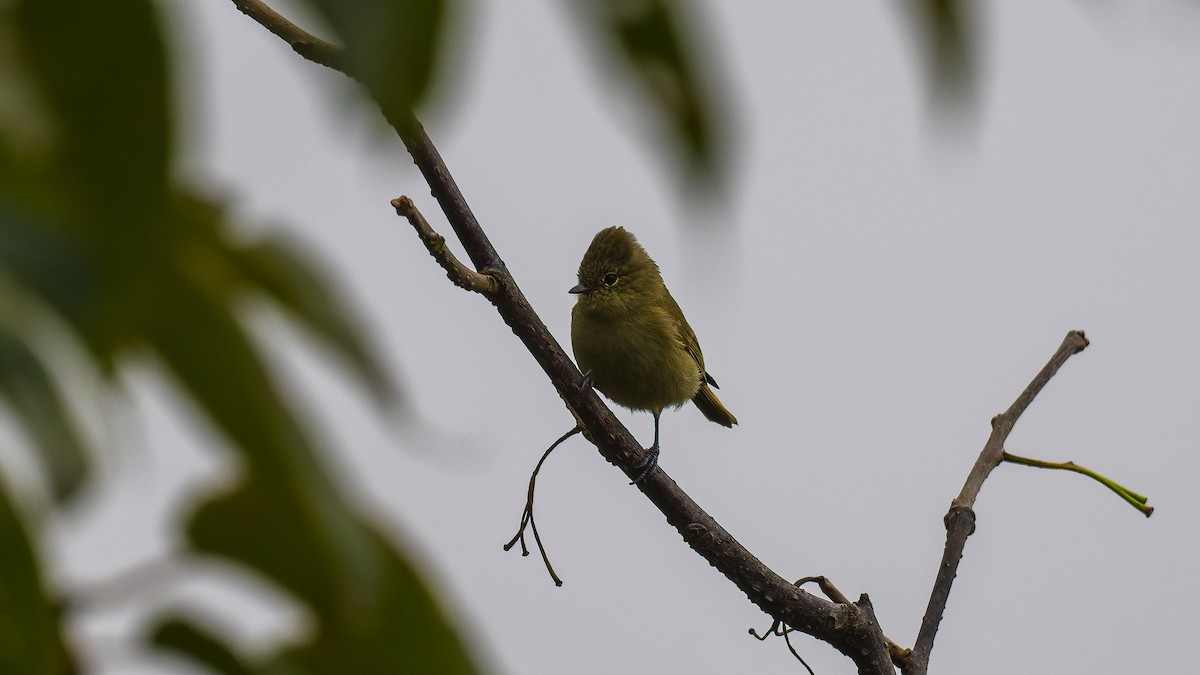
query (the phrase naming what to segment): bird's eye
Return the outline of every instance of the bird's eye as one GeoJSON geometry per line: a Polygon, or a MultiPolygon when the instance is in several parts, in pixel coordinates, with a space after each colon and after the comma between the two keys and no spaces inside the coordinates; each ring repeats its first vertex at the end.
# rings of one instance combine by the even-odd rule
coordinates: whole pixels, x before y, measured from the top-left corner
{"type": "Polygon", "coordinates": [[[611,286],[617,282],[618,276],[616,273],[611,272],[604,275],[603,281],[606,286],[611,286]]]}

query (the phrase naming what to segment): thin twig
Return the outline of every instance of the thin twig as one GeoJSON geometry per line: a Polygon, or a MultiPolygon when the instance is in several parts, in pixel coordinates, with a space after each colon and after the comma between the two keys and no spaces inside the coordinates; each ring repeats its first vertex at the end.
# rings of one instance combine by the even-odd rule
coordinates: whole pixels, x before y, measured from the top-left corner
{"type": "Polygon", "coordinates": [[[503,546],[505,551],[510,550],[516,543],[520,542],[522,556],[528,556],[529,552],[525,539],[525,531],[527,526],[532,530],[535,541],[547,570],[556,586],[562,586],[563,582],[554,571],[538,532],[534,517],[534,502],[536,478],[543,464],[554,449],[559,445],[572,436],[583,431],[583,426],[576,426],[552,443],[537,462],[530,476],[527,493],[527,500],[522,515],[519,528],[515,536],[503,546]]]}
{"type": "Polygon", "coordinates": [[[1086,348],[1089,343],[1082,331],[1070,331],[1054,354],[1007,410],[992,419],[992,432],[965,482],[962,490],[951,506],[944,520],[947,531],[946,544],[927,608],[911,653],[900,667],[906,675],[923,675],[927,672],[929,657],[938,628],[941,622],[967,539],[974,532],[975,520],[973,505],[984,482],[993,469],[1001,462],[1005,442],[1016,422],[1037,395],[1070,357],[1086,348]]]}
{"type": "Polygon", "coordinates": [[[824,594],[832,601],[838,604],[851,604],[847,597],[838,590],[827,577],[823,576],[810,576],[799,579],[793,585],[800,587],[807,583],[816,583],[824,594]]]}
{"type": "Polygon", "coordinates": [[[1018,419],[1050,380],[1072,355],[1084,350],[1090,344],[1083,331],[1070,331],[1052,357],[1010,407],[992,420],[993,430],[980,456],[968,477],[960,494],[954,501],[955,506],[971,508],[985,480],[990,473],[1001,461],[1004,443],[1018,419]]]}
{"type": "Polygon", "coordinates": [[[300,28],[258,0],[232,0],[233,4],[242,12],[289,44],[295,52],[307,60],[330,68],[357,79],[350,70],[346,62],[344,50],[340,47],[319,39],[300,28]]]}
{"type": "Polygon", "coordinates": [[[500,292],[501,282],[495,277],[477,272],[461,264],[448,247],[443,236],[434,231],[409,197],[402,196],[391,202],[397,214],[407,219],[414,228],[429,252],[447,273],[448,278],[456,285],[467,290],[490,296],[500,292]]]}
{"type": "Polygon", "coordinates": [[[767,630],[760,635],[754,628],[749,628],[749,634],[761,642],[772,636],[782,636],[788,649],[796,660],[800,662],[810,675],[815,675],[815,673],[790,642],[789,634],[795,630],[785,625],[780,620],[775,620],[767,630]]]}
{"type": "Polygon", "coordinates": [[[1147,505],[1148,498],[1125,487],[1098,473],[1069,461],[1061,463],[1050,462],[1023,457],[1004,452],[1002,456],[1003,461],[1015,464],[1038,468],[1072,471],[1089,477],[1099,482],[1112,491],[1147,517],[1153,514],[1154,508],[1147,505]]]}
{"type": "Polygon", "coordinates": [[[809,665],[801,656],[791,643],[789,635],[793,630],[789,629],[783,632],[783,636],[786,646],[791,653],[803,666],[810,675],[815,675],[815,673],[809,665]]]}

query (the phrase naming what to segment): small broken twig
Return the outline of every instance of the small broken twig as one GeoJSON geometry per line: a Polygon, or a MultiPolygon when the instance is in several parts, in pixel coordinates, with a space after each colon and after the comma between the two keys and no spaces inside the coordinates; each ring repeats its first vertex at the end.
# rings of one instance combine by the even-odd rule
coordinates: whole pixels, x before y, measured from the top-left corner
{"type": "Polygon", "coordinates": [[[789,634],[795,630],[785,625],[779,620],[775,620],[767,631],[760,635],[754,628],[749,628],[749,633],[754,637],[760,641],[765,641],[768,637],[775,636],[783,637],[786,645],[791,654],[801,663],[810,675],[815,675],[813,670],[799,654],[790,641],[789,634]]]}
{"type": "Polygon", "coordinates": [[[827,577],[823,576],[811,576],[802,578],[793,583],[795,586],[800,587],[807,583],[816,583],[828,599],[838,604],[846,605],[851,604],[847,597],[838,590],[827,577]]]}
{"type": "MultiPolygon", "coordinates": [[[[795,630],[777,618],[764,633],[760,634],[753,628],[749,628],[749,633],[757,639],[763,641],[772,635],[783,637],[788,648],[795,658],[801,662],[810,674],[814,672],[798,653],[790,641],[789,634],[795,630]]],[[[816,583],[827,598],[836,604],[849,606],[853,604],[828,578],[822,575],[804,577],[794,582],[793,586],[800,587],[807,583],[816,583]]],[[[883,636],[889,656],[894,664],[899,665],[905,662],[910,655],[911,650],[900,646],[889,638],[883,636]]]]}
{"type": "Polygon", "coordinates": [[[556,574],[551,564],[537,529],[533,513],[536,479],[541,467],[552,451],[559,445],[572,436],[584,430],[582,425],[578,425],[559,438],[546,450],[537,463],[530,477],[527,494],[527,501],[523,511],[519,528],[515,536],[503,546],[505,551],[509,550],[519,541],[521,545],[522,556],[528,556],[529,552],[525,539],[526,526],[530,528],[534,536],[535,541],[547,570],[556,586],[562,587],[563,581],[556,574]]]}
{"type": "Polygon", "coordinates": [[[403,196],[390,201],[398,215],[406,218],[414,228],[429,252],[447,273],[448,278],[459,287],[490,296],[498,293],[501,288],[499,279],[470,269],[461,263],[447,246],[443,236],[434,231],[409,197],[403,196]]]}

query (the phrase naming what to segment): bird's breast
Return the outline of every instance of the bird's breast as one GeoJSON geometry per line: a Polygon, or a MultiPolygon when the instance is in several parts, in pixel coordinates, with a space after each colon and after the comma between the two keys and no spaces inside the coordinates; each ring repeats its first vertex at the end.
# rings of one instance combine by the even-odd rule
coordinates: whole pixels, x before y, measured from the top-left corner
{"type": "Polygon", "coordinates": [[[702,374],[696,361],[688,354],[679,338],[679,330],[673,319],[664,311],[611,312],[593,311],[581,303],[572,311],[572,345],[580,370],[591,373],[597,389],[618,404],[631,409],[655,411],[680,405],[691,399],[699,389],[702,374]]]}

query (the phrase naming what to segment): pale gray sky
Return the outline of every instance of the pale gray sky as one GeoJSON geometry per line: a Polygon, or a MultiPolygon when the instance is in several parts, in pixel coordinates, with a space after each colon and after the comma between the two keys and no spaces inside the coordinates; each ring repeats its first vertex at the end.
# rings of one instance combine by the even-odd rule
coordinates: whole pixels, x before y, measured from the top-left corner
{"type": "MultiPolygon", "coordinates": [[[[1200,268],[1200,7],[1181,1],[986,3],[982,53],[985,72],[976,138],[950,147],[931,134],[913,47],[892,2],[707,2],[715,55],[725,62],[740,129],[733,194],[707,208],[726,229],[699,245],[672,182],[620,114],[620,98],[591,67],[571,19],[558,2],[472,3],[467,53],[454,65],[463,85],[444,99],[450,114],[426,124],[470,203],[534,307],[565,345],[576,265],[595,230],[620,223],[640,236],[699,335],[723,400],[742,424],[730,431],[707,422],[691,407],[664,415],[662,467],[751,551],[785,577],[826,574],[850,597],[868,591],[888,636],[912,644],[944,543],[943,515],[987,437],[990,417],[1006,408],[1071,329],[1085,329],[1093,345],[1068,363],[1018,424],[1008,449],[1049,460],[1075,460],[1149,495],[1158,512],[1148,521],[1097,484],[1078,476],[1002,465],[977,502],[978,532],[970,539],[932,657],[933,673],[1176,673],[1192,662],[1200,562],[1197,405],[1200,268]]],[[[269,353],[361,500],[423,556],[466,636],[496,673],[801,673],[781,641],[758,644],[745,631],[771,622],[682,542],[658,512],[583,440],[557,450],[540,475],[538,525],[565,587],[554,588],[537,558],[500,550],[519,521],[528,472],[544,447],[573,423],[547,380],[486,301],[452,286],[387,201],[408,193],[443,232],[450,233],[401,145],[364,129],[364,116],[341,101],[342,77],[303,61],[226,1],[168,3],[177,33],[187,36],[188,169],[233,198],[248,229],[292,232],[318,253],[363,315],[373,341],[412,397],[421,428],[389,421],[335,368],[313,357],[312,345],[269,316],[260,322],[269,353]]],[[[105,480],[113,495],[103,508],[67,525],[58,545],[67,579],[103,577],[161,552],[184,496],[230,469],[202,425],[148,369],[132,377],[130,403],[112,432],[124,452],[105,480]]],[[[199,601],[241,641],[277,640],[298,622],[240,585],[213,577],[155,602],[199,601]]],[[[108,673],[187,673],[176,660],[132,660],[111,652],[111,636],[135,624],[140,607],[91,619],[79,633],[108,673]]],[[[796,646],[820,675],[854,672],[851,663],[825,645],[798,635],[796,646]]],[[[652,417],[620,411],[636,436],[650,443],[652,417]]]]}

